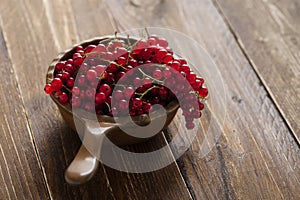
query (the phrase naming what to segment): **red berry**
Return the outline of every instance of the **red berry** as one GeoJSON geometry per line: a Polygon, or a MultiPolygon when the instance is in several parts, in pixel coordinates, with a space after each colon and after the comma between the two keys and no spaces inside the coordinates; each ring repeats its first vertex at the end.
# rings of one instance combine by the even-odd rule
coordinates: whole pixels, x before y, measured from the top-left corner
{"type": "Polygon", "coordinates": [[[134,90],[132,87],[127,87],[125,90],[124,95],[126,99],[130,99],[132,95],[133,95],[135,91],[134,90]]]}
{"type": "Polygon", "coordinates": [[[81,87],[85,87],[86,85],[86,79],[85,75],[81,75],[78,79],[77,82],[78,80],[78,85],[81,89],[81,87]]]}
{"type": "Polygon", "coordinates": [[[66,87],[72,88],[74,86],[74,82],[75,84],[74,78],[70,77],[67,81],[66,85],[68,86],[66,87]]]}
{"type": "Polygon", "coordinates": [[[143,109],[145,113],[149,113],[151,111],[152,107],[151,103],[146,103],[143,107],[143,109]]]}
{"type": "Polygon", "coordinates": [[[142,106],[142,100],[138,98],[134,98],[132,101],[132,108],[135,110],[137,110],[141,108],[142,106]]]}
{"type": "Polygon", "coordinates": [[[204,104],[202,102],[198,102],[198,104],[199,110],[203,110],[204,108],[204,104]]]}
{"type": "Polygon", "coordinates": [[[94,50],[96,46],[94,45],[89,45],[87,48],[86,46],[85,53],[89,53],[93,50],[94,50]]]}
{"type": "Polygon", "coordinates": [[[160,49],[156,54],[156,59],[160,62],[162,62],[164,57],[167,55],[167,51],[164,49],[160,49]]]}
{"type": "Polygon", "coordinates": [[[122,91],[120,90],[115,90],[113,93],[113,99],[115,100],[119,100],[123,98],[124,96],[122,91]]]}
{"type": "Polygon", "coordinates": [[[152,38],[149,38],[147,41],[147,46],[149,47],[157,44],[156,39],[152,38]]]}
{"type": "Polygon", "coordinates": [[[157,43],[160,44],[158,45],[165,48],[168,47],[168,42],[164,39],[159,39],[157,43]]]}
{"type": "Polygon", "coordinates": [[[95,70],[91,69],[87,71],[86,74],[86,78],[91,82],[95,81],[97,78],[97,72],[95,70]]]}
{"type": "Polygon", "coordinates": [[[79,47],[78,45],[75,49],[76,52],[83,51],[85,49],[83,47],[79,45],[79,47]]]}
{"type": "Polygon", "coordinates": [[[186,78],[189,82],[191,85],[195,83],[196,79],[196,74],[193,72],[189,72],[191,73],[187,74],[186,78]]]}
{"type": "Polygon", "coordinates": [[[61,79],[57,78],[54,78],[51,83],[51,85],[54,91],[59,91],[62,87],[63,83],[61,79]]]}
{"type": "Polygon", "coordinates": [[[117,61],[118,64],[124,66],[126,65],[127,59],[123,57],[119,57],[117,61]]]}
{"type": "Polygon", "coordinates": [[[86,97],[91,100],[94,100],[96,91],[94,88],[89,87],[89,88],[86,89],[85,92],[86,97]]]}
{"type": "Polygon", "coordinates": [[[205,98],[208,94],[208,89],[206,88],[201,88],[197,91],[199,92],[199,96],[203,98],[205,98]]]}
{"type": "Polygon", "coordinates": [[[59,100],[61,104],[64,104],[68,102],[68,95],[64,92],[62,92],[59,96],[59,100]]]}
{"type": "Polygon", "coordinates": [[[55,66],[55,71],[57,72],[61,72],[63,68],[64,70],[65,67],[65,63],[63,62],[58,62],[55,66]]]}
{"type": "Polygon", "coordinates": [[[95,102],[96,104],[100,104],[104,103],[106,99],[106,95],[102,92],[100,92],[96,94],[95,97],[95,102]]]}
{"type": "Polygon", "coordinates": [[[93,52],[101,53],[102,52],[106,52],[106,48],[104,44],[100,44],[96,46],[93,50],[93,52]]]}
{"type": "Polygon", "coordinates": [[[82,57],[80,53],[75,53],[75,55],[74,53],[72,57],[73,59],[74,60],[80,57],[81,58],[82,57]]]}
{"type": "Polygon", "coordinates": [[[189,130],[193,129],[195,126],[193,122],[191,121],[192,122],[187,122],[186,124],[186,128],[189,130]]]}
{"type": "Polygon", "coordinates": [[[69,59],[66,61],[66,65],[69,65],[67,64],[72,65],[73,65],[73,59],[69,59]]]}
{"type": "Polygon", "coordinates": [[[134,86],[138,87],[142,85],[142,80],[138,77],[136,77],[133,82],[134,82],[134,86]]]}
{"type": "Polygon", "coordinates": [[[169,78],[172,76],[172,73],[170,69],[169,68],[165,68],[167,69],[164,69],[163,74],[164,78],[168,79],[169,78]]]}
{"type": "Polygon", "coordinates": [[[72,88],[72,94],[76,95],[76,96],[80,94],[80,89],[79,88],[75,86],[75,87],[72,88]]]}
{"type": "Polygon", "coordinates": [[[66,82],[70,77],[70,73],[68,72],[63,72],[61,76],[61,79],[64,81],[62,82],[66,82]]]}
{"type": "Polygon", "coordinates": [[[47,94],[51,94],[53,92],[53,88],[51,84],[46,84],[44,88],[45,93],[47,94]]]}
{"type": "Polygon", "coordinates": [[[100,77],[106,69],[107,67],[104,65],[98,65],[93,69],[97,72],[97,76],[100,77]]]}
{"type": "Polygon", "coordinates": [[[180,63],[177,61],[173,61],[171,65],[170,66],[171,68],[177,71],[181,70],[180,69],[180,63]]]}
{"type": "Polygon", "coordinates": [[[99,89],[99,92],[103,92],[106,96],[109,96],[111,92],[111,87],[107,84],[102,84],[99,89]]]}
{"type": "Polygon", "coordinates": [[[121,113],[122,111],[124,115],[124,112],[128,111],[128,102],[127,101],[123,99],[123,100],[120,101],[118,107],[119,105],[120,111],[121,113]]]}
{"type": "Polygon", "coordinates": [[[75,70],[72,64],[66,64],[65,68],[65,72],[66,71],[71,74],[73,74],[75,70]]]}
{"type": "Polygon", "coordinates": [[[150,88],[152,84],[152,80],[150,78],[146,77],[145,79],[144,77],[143,83],[143,87],[148,88],[150,88]]]}
{"type": "Polygon", "coordinates": [[[161,80],[163,76],[162,71],[160,69],[156,69],[153,73],[153,78],[159,80],[161,80]]]}
{"type": "Polygon", "coordinates": [[[163,63],[167,64],[167,63],[172,61],[173,59],[173,58],[172,54],[168,53],[167,53],[164,58],[163,61],[163,63]]]}

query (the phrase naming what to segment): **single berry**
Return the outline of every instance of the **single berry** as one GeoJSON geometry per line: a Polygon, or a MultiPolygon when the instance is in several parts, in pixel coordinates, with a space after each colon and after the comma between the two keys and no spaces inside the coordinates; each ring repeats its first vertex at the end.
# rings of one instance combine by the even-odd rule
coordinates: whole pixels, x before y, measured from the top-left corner
{"type": "Polygon", "coordinates": [[[111,91],[111,87],[107,84],[102,84],[99,89],[99,92],[103,92],[106,96],[110,95],[111,91]]]}
{"type": "Polygon", "coordinates": [[[132,106],[134,110],[137,110],[141,108],[143,103],[142,104],[142,100],[138,98],[134,98],[132,101],[132,106]]]}
{"type": "Polygon", "coordinates": [[[199,96],[203,98],[207,97],[208,93],[208,89],[206,88],[201,88],[197,91],[199,92],[199,96]]]}
{"type": "Polygon", "coordinates": [[[57,78],[54,78],[51,83],[51,85],[54,91],[59,91],[62,87],[63,83],[61,79],[57,78]]]}
{"type": "Polygon", "coordinates": [[[64,92],[62,92],[59,96],[59,100],[61,104],[64,104],[68,102],[68,95],[64,92]]]}
{"type": "Polygon", "coordinates": [[[53,92],[53,88],[51,84],[46,84],[44,88],[45,93],[47,94],[51,94],[53,92]]]}
{"type": "Polygon", "coordinates": [[[163,76],[163,74],[161,70],[160,69],[156,69],[153,73],[153,78],[157,80],[161,80],[163,76]]]}
{"type": "Polygon", "coordinates": [[[95,95],[95,103],[97,104],[101,104],[105,102],[106,100],[106,95],[102,92],[98,93],[95,95]]]}
{"type": "Polygon", "coordinates": [[[86,74],[86,78],[91,82],[95,81],[97,78],[97,72],[95,70],[91,69],[87,71],[86,74]]]}

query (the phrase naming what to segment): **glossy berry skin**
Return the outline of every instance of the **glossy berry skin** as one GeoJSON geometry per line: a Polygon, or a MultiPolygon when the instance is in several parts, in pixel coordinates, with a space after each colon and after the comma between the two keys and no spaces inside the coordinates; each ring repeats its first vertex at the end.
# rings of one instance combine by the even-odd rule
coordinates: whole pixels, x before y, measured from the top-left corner
{"type": "Polygon", "coordinates": [[[74,78],[70,77],[67,81],[66,84],[68,88],[73,88],[74,84],[75,83],[74,78]]]}
{"type": "Polygon", "coordinates": [[[132,107],[134,110],[138,110],[138,109],[142,108],[142,104],[143,104],[141,99],[137,98],[134,98],[132,101],[132,107]]]}
{"type": "Polygon", "coordinates": [[[69,98],[68,99],[68,95],[64,92],[62,92],[59,96],[59,102],[63,104],[67,103],[69,98]]]}
{"type": "Polygon", "coordinates": [[[127,87],[125,90],[124,95],[126,99],[130,99],[132,95],[133,95],[135,91],[134,90],[132,87],[127,87]]]}
{"type": "Polygon", "coordinates": [[[54,78],[51,83],[51,85],[54,91],[59,91],[62,87],[63,83],[61,79],[57,78],[54,78]]]}
{"type": "Polygon", "coordinates": [[[102,92],[98,93],[95,95],[95,102],[96,104],[100,104],[104,103],[106,99],[106,95],[102,92]]]}
{"type": "Polygon", "coordinates": [[[53,92],[53,88],[51,84],[46,84],[44,88],[45,93],[47,94],[51,94],[53,92]]]}
{"type": "Polygon", "coordinates": [[[199,92],[199,96],[203,98],[207,97],[208,93],[208,89],[206,88],[201,88],[197,91],[199,92]]]}
{"type": "Polygon", "coordinates": [[[99,89],[99,92],[103,92],[107,97],[111,92],[111,87],[107,84],[102,84],[99,89]]]}
{"type": "Polygon", "coordinates": [[[153,104],[159,104],[165,107],[175,100],[179,100],[185,102],[181,106],[187,130],[195,128],[194,119],[201,118],[201,112],[204,108],[203,101],[208,97],[208,90],[204,85],[204,79],[196,75],[187,63],[187,61],[174,53],[168,45],[168,41],[155,35],[150,35],[147,39],[143,39],[133,44],[128,44],[128,40],[122,39],[114,38],[99,44],[91,44],[74,48],[74,53],[68,58],[59,62],[55,65],[54,78],[50,83],[45,85],[44,90],[46,94],[52,94],[62,104],[68,103],[73,107],[77,107],[85,110],[91,112],[95,111],[97,115],[120,116],[128,114],[132,116],[147,114],[153,110],[153,104]],[[189,83],[193,90],[186,93],[185,81],[189,83]],[[126,84],[118,84],[121,78],[127,81],[126,84]],[[133,69],[141,65],[144,65],[140,71],[133,69]],[[115,108],[110,104],[114,98],[115,108]],[[172,91],[167,88],[175,87],[176,91],[172,91]],[[198,106],[194,106],[193,101],[197,101],[198,106]]]}
{"type": "Polygon", "coordinates": [[[95,70],[91,69],[87,71],[86,74],[86,78],[91,82],[95,81],[97,77],[97,72],[95,70]]]}
{"type": "Polygon", "coordinates": [[[156,69],[153,73],[153,78],[157,80],[161,80],[163,76],[163,74],[161,70],[160,69],[156,69]]]}
{"type": "Polygon", "coordinates": [[[80,93],[80,89],[79,88],[75,86],[75,87],[72,88],[72,94],[76,95],[77,97],[80,93]]]}

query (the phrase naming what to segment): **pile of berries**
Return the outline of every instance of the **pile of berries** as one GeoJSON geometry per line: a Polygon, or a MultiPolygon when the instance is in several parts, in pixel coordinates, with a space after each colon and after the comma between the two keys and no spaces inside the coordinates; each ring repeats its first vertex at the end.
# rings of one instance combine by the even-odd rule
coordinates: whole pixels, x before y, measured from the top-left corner
{"type": "Polygon", "coordinates": [[[204,85],[204,79],[196,75],[190,68],[186,60],[173,53],[165,39],[152,35],[146,39],[137,40],[130,38],[120,38],[116,37],[103,40],[96,44],[90,44],[87,46],[77,46],[73,51],[72,57],[58,62],[55,67],[54,78],[46,84],[44,89],[47,94],[53,94],[58,99],[61,104],[68,104],[73,107],[80,108],[91,112],[96,111],[98,115],[121,116],[128,113],[132,116],[147,114],[151,111],[154,104],[160,104],[165,107],[173,101],[184,102],[181,105],[186,122],[187,129],[194,128],[193,119],[201,117],[201,111],[204,107],[203,102],[208,94],[208,90],[204,85]],[[118,82],[121,78],[126,80],[126,85],[123,85],[118,82]],[[191,91],[187,91],[185,83],[189,84],[191,91]],[[118,103],[112,108],[112,100],[118,103]],[[196,101],[197,109],[190,101],[196,101]],[[170,86],[175,87],[176,91],[170,90],[170,86]]]}

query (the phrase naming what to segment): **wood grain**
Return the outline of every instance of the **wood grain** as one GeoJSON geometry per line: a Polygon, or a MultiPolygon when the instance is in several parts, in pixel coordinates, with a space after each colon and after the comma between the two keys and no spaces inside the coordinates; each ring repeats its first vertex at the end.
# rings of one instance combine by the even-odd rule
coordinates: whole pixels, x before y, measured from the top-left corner
{"type": "MultiPolygon", "coordinates": [[[[101,198],[106,199],[114,199],[109,183],[106,179],[106,174],[101,168],[94,179],[85,185],[80,187],[73,187],[67,184],[64,180],[64,171],[67,167],[74,157],[81,143],[76,133],[70,130],[62,120],[55,105],[43,91],[43,86],[45,83],[45,77],[48,65],[57,53],[68,47],[78,40],[77,31],[75,27],[74,18],[72,14],[70,2],[65,1],[53,3],[49,1],[41,1],[19,2],[10,0],[1,2],[0,14],[4,35],[12,63],[20,88],[20,93],[24,100],[25,108],[41,162],[49,190],[52,199],[99,199],[101,193],[101,198]]],[[[105,17],[105,12],[102,12],[102,16],[105,17]]],[[[41,175],[35,178],[44,178],[41,175]]]]}
{"type": "MultiPolygon", "coordinates": [[[[297,164],[299,160],[299,148],[272,102],[262,84],[239,48],[233,36],[212,2],[208,1],[157,1],[161,3],[154,6],[153,10],[134,5],[129,1],[107,1],[115,20],[120,24],[119,29],[124,30],[136,27],[151,26],[159,26],[171,28],[185,33],[191,36],[204,46],[213,58],[221,72],[227,91],[227,114],[223,134],[217,142],[215,147],[206,157],[201,157],[201,135],[194,142],[191,148],[182,158],[180,162],[182,173],[186,174],[189,187],[195,199],[296,199],[300,197],[297,188],[299,184],[299,168],[297,164]]],[[[170,127],[170,132],[175,133],[177,129],[176,124],[170,127]]]]}
{"type": "Polygon", "coordinates": [[[0,199],[48,199],[50,198],[41,169],[38,157],[36,153],[34,141],[32,139],[31,131],[24,108],[23,102],[19,92],[19,87],[15,77],[15,73],[10,62],[2,33],[2,29],[0,27],[0,73],[1,77],[0,92],[2,94],[0,97],[1,106],[0,115],[0,193],[0,199]]]}
{"type": "MultiPolygon", "coordinates": [[[[37,0],[30,1],[0,0],[0,24],[3,34],[0,38],[0,57],[3,82],[0,86],[0,102],[2,106],[0,118],[1,123],[0,160],[0,199],[123,199],[300,199],[298,189],[300,185],[300,151],[297,143],[291,134],[291,129],[296,135],[299,131],[299,105],[299,70],[298,39],[299,35],[298,12],[299,4],[295,1],[246,1],[242,3],[234,0],[226,1],[218,1],[227,19],[224,20],[211,0],[151,0],[147,1],[137,0],[82,1],[61,0],[57,1],[37,0]],[[145,26],[157,26],[171,28],[184,33],[193,38],[208,51],[221,72],[226,92],[227,115],[220,138],[215,130],[215,146],[206,156],[201,155],[204,135],[198,135],[187,152],[176,163],[155,172],[139,174],[120,172],[102,165],[94,178],[84,186],[71,187],[64,180],[64,171],[75,155],[81,143],[75,132],[71,131],[62,120],[53,102],[43,92],[44,79],[47,66],[56,54],[76,42],[96,36],[111,34],[116,30],[122,31],[145,26]],[[272,100],[278,105],[279,113],[272,100]],[[232,31],[227,25],[232,25],[232,31]]],[[[166,145],[166,137],[160,134],[147,142],[125,148],[131,151],[146,152],[166,145]]],[[[178,116],[165,134],[169,141],[175,136],[182,118],[178,116]]],[[[208,108],[201,123],[206,131],[212,114],[208,108]]]]}
{"type": "MultiPolygon", "coordinates": [[[[105,7],[98,1],[72,1],[72,5],[69,1],[64,1],[56,3],[47,1],[42,2],[38,1],[34,4],[25,2],[21,5],[15,6],[13,1],[5,1],[6,10],[1,10],[1,19],[6,22],[3,23],[6,38],[12,60],[19,82],[26,82],[21,85],[21,93],[24,99],[30,123],[33,128],[33,133],[42,162],[48,185],[53,199],[133,199],[147,198],[158,199],[175,199],[180,196],[183,199],[190,199],[189,193],[182,178],[179,170],[175,164],[172,165],[157,172],[145,174],[133,174],[121,173],[111,169],[107,169],[102,166],[94,179],[86,185],[79,187],[72,187],[66,184],[63,177],[64,171],[73,158],[79,147],[80,142],[75,133],[73,132],[62,122],[55,106],[47,96],[43,94],[44,75],[48,64],[57,52],[62,50],[76,41],[81,40],[100,35],[113,34],[115,29],[113,18],[109,21],[100,19],[110,19],[109,14],[105,11],[105,7]],[[12,26],[15,22],[27,8],[32,11],[26,14],[17,28],[12,26]],[[171,188],[167,188],[163,187],[168,181],[173,183],[171,188]],[[32,79],[26,81],[28,69],[32,75],[32,79]],[[14,10],[14,18],[9,14],[12,9],[14,10]],[[36,85],[35,89],[29,91],[32,85],[36,85]],[[24,33],[24,37],[20,37],[19,32],[24,33]],[[30,51],[22,52],[29,48],[30,51]],[[141,191],[133,193],[133,190],[141,191]],[[32,59],[27,61],[27,57],[32,59]],[[26,60],[26,64],[22,62],[26,60]]],[[[166,144],[164,137],[160,135],[152,142],[142,148],[155,147],[166,144]]]]}
{"type": "Polygon", "coordinates": [[[298,1],[289,0],[285,1],[266,0],[268,1],[250,0],[245,1],[231,0],[229,1],[217,0],[219,6],[235,34],[241,46],[249,58],[253,67],[262,81],[279,110],[300,144],[300,128],[299,124],[300,120],[300,47],[300,12],[300,5],[298,1]]]}

